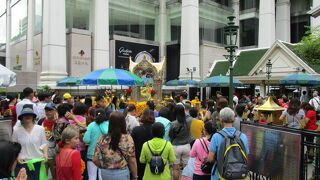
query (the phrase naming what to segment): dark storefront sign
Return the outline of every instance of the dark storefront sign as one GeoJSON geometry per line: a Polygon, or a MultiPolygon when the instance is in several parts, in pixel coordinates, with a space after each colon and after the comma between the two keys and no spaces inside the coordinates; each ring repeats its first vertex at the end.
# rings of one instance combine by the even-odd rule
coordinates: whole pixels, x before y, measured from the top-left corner
{"type": "Polygon", "coordinates": [[[133,61],[134,59],[135,61],[135,57],[140,53],[144,51],[148,52],[153,58],[154,63],[155,62],[159,62],[159,46],[151,45],[136,43],[121,41],[116,40],[115,43],[115,64],[116,68],[124,69],[128,69],[129,67],[129,57],[131,56],[133,61]]]}

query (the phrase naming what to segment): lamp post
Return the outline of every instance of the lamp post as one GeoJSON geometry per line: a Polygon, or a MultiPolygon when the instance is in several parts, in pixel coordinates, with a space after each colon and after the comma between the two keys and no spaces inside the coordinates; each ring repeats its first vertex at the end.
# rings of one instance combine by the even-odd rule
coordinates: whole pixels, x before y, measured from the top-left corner
{"type": "MultiPolygon", "coordinates": [[[[196,67],[191,67],[193,68],[186,68],[188,73],[192,74],[191,75],[191,82],[193,79],[193,74],[196,70],[196,67]]],[[[187,84],[188,90],[188,100],[190,97],[190,90],[189,83],[187,84]]]]}
{"type": "Polygon", "coordinates": [[[191,74],[191,80],[193,80],[193,74],[196,70],[196,67],[192,67],[194,68],[187,68],[187,72],[191,74]]]}
{"type": "Polygon", "coordinates": [[[270,59],[269,59],[266,65],[266,74],[268,82],[267,95],[270,93],[270,80],[271,74],[272,64],[270,59]]]}
{"type": "Polygon", "coordinates": [[[229,107],[232,108],[233,106],[233,90],[234,92],[233,83],[233,62],[235,58],[235,51],[238,47],[237,46],[237,40],[238,30],[239,26],[236,26],[234,21],[235,17],[233,16],[229,16],[228,18],[229,20],[228,25],[224,28],[225,44],[226,45],[225,48],[229,54],[225,56],[230,63],[229,68],[229,107]]]}

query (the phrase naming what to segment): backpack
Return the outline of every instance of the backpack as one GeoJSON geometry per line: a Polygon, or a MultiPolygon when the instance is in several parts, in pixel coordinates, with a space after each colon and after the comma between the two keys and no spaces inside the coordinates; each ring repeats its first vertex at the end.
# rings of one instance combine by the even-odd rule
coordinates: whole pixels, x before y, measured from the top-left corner
{"type": "Polygon", "coordinates": [[[162,155],[163,152],[166,147],[167,143],[167,140],[164,147],[160,153],[161,154],[155,154],[151,149],[149,145],[149,142],[147,142],[148,147],[152,155],[151,161],[149,162],[150,168],[150,172],[151,170],[152,174],[158,175],[162,173],[163,173],[164,169],[166,165],[163,160],[162,155]]]}
{"type": "Polygon", "coordinates": [[[224,139],[221,144],[220,148],[218,152],[217,160],[217,164],[215,168],[217,167],[218,173],[220,179],[241,179],[245,178],[248,174],[248,164],[247,157],[244,151],[244,145],[240,138],[241,132],[236,130],[236,131],[233,136],[229,136],[227,133],[222,130],[218,132],[224,139]]]}
{"type": "MultiPolygon", "coordinates": [[[[213,163],[208,160],[208,158],[205,158],[202,163],[201,166],[201,171],[206,174],[210,174],[212,170],[213,166],[213,163]]],[[[209,154],[209,150],[207,146],[202,138],[199,139],[199,140],[201,144],[203,149],[206,151],[207,155],[209,154]]]]}

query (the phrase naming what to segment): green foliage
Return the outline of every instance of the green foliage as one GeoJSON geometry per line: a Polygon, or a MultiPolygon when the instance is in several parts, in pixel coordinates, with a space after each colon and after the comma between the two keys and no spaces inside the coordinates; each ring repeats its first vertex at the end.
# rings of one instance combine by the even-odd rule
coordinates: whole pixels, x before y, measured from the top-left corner
{"type": "Polygon", "coordinates": [[[318,28],[311,28],[302,39],[298,45],[296,47],[295,45],[294,52],[300,57],[309,64],[314,65],[320,65],[320,27],[316,27],[318,28]]]}
{"type": "Polygon", "coordinates": [[[51,92],[51,88],[47,85],[43,86],[42,86],[36,91],[39,93],[50,93],[51,92]]]}

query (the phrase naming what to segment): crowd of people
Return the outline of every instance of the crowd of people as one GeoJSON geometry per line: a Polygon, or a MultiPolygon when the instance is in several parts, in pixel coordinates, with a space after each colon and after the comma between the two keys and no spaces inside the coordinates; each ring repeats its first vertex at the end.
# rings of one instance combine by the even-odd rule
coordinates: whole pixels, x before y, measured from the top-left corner
{"type": "MultiPolygon", "coordinates": [[[[234,109],[228,108],[228,101],[219,91],[214,99],[207,100],[202,109],[193,107],[183,94],[158,107],[151,101],[147,101],[147,107],[141,114],[137,114],[137,110],[134,104],[119,103],[119,98],[115,97],[110,103],[105,99],[106,94],[96,96],[93,102],[92,96],[87,96],[82,100],[75,100],[70,93],[65,93],[61,97],[57,91],[53,94],[41,93],[36,96],[33,89],[28,87],[23,90],[23,99],[17,103],[17,98],[8,95],[6,106],[2,106],[2,113],[12,117],[13,132],[11,141],[0,141],[0,154],[6,154],[0,157],[0,179],[37,180],[53,179],[62,180],[78,180],[82,179],[97,180],[121,180],[137,179],[150,180],[154,179],[165,180],[193,179],[197,180],[246,178],[248,173],[247,158],[249,151],[247,136],[240,132],[240,121],[264,122],[256,118],[255,109],[263,104],[265,99],[259,96],[251,98],[247,96],[234,97],[234,109]]],[[[286,109],[281,115],[280,120],[286,119],[288,128],[304,128],[308,130],[317,130],[317,114],[320,108],[320,99],[316,91],[310,100],[304,91],[300,99],[283,97],[279,99],[273,98],[275,102],[286,109]]],[[[314,150],[311,146],[307,148],[310,161],[314,158],[314,150]]],[[[308,141],[314,141],[314,137],[308,137],[308,141]]]]}

